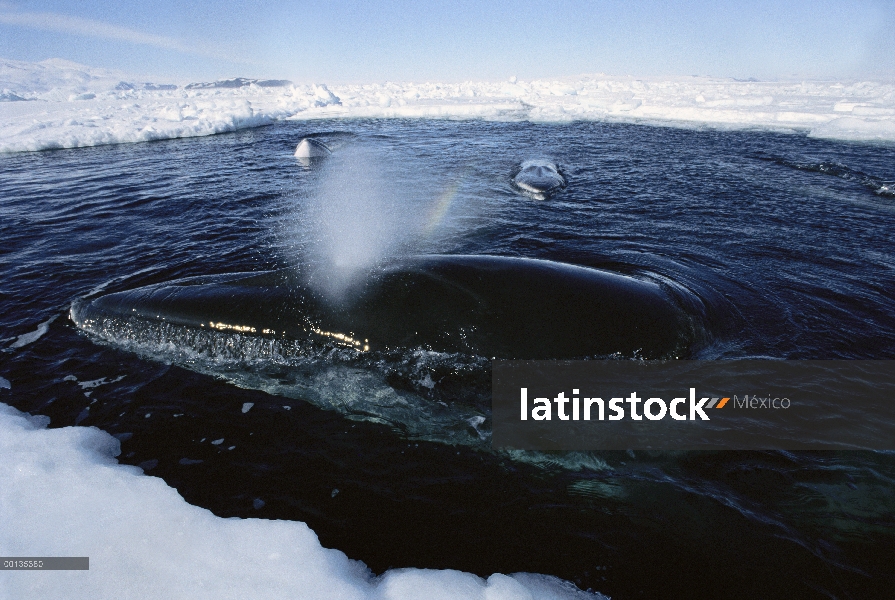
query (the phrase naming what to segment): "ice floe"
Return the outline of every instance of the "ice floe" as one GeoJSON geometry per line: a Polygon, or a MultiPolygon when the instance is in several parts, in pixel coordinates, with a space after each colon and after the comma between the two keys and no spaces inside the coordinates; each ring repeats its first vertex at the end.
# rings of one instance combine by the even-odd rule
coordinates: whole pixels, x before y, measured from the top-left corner
{"type": "MultiPolygon", "coordinates": [[[[48,417],[33,417],[0,403],[0,524],[0,552],[5,556],[89,556],[89,571],[0,572],[0,596],[12,598],[89,598],[98,600],[128,597],[210,599],[232,598],[375,599],[474,599],[478,600],[606,598],[578,590],[573,584],[549,576],[519,573],[511,575],[494,574],[486,580],[471,574],[449,570],[395,569],[375,578],[363,563],[349,559],[340,551],[322,548],[315,533],[302,522],[217,518],[210,511],[187,504],[178,493],[161,479],[144,475],[140,468],[118,464],[119,440],[93,427],[46,428],[48,417]]],[[[266,505],[260,497],[252,503],[257,510],[266,505]]],[[[182,464],[194,464],[199,461],[184,459],[182,464]]]]}
{"type": "Polygon", "coordinates": [[[525,81],[442,83],[386,83],[359,85],[301,85],[282,80],[235,79],[182,85],[140,82],[121,74],[55,59],[38,63],[0,60],[0,139],[0,151],[9,152],[85,146],[206,135],[268,124],[280,119],[361,118],[429,118],[515,120],[543,122],[594,120],[705,128],[799,131],[822,138],[895,142],[895,83],[868,81],[761,81],[706,77],[639,78],[626,76],[596,75],[525,81]]]}

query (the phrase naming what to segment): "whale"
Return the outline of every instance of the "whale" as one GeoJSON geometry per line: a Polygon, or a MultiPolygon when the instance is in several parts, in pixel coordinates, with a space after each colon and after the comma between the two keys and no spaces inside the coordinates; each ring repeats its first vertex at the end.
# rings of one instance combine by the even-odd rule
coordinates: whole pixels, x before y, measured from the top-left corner
{"type": "Polygon", "coordinates": [[[294,157],[302,159],[315,158],[322,158],[330,155],[331,153],[330,149],[323,143],[313,138],[303,138],[298,144],[294,153],[294,157]]]}
{"type": "Polygon", "coordinates": [[[341,300],[316,292],[298,269],[286,268],[273,271],[200,276],[159,283],[80,300],[71,307],[71,318],[81,330],[102,335],[103,331],[134,332],[143,321],[212,332],[298,340],[368,352],[421,348],[438,352],[469,354],[489,358],[520,359],[568,359],[615,356],[670,358],[686,353],[693,341],[692,324],[674,290],[660,284],[604,270],[539,259],[477,255],[424,255],[394,260],[378,268],[341,300]]]}
{"type": "Polygon", "coordinates": [[[524,161],[513,181],[523,191],[538,198],[543,199],[565,187],[566,183],[557,166],[553,162],[538,160],[524,161]]]}

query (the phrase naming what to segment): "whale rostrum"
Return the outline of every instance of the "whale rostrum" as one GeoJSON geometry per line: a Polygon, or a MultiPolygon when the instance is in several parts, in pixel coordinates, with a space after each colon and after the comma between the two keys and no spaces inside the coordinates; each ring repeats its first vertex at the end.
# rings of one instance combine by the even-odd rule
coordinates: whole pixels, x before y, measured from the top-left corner
{"type": "Polygon", "coordinates": [[[368,351],[421,348],[442,352],[461,352],[490,358],[527,359],[566,359],[617,355],[668,359],[686,351],[693,339],[690,321],[671,291],[656,283],[596,269],[536,259],[489,256],[427,255],[395,261],[379,269],[342,302],[315,292],[294,269],[185,278],[114,293],[74,303],[71,318],[83,330],[99,334],[114,320],[118,332],[147,320],[196,329],[307,340],[368,351]]]}
{"type": "Polygon", "coordinates": [[[548,161],[536,160],[522,162],[519,171],[514,178],[514,183],[522,190],[538,198],[543,199],[566,186],[566,183],[556,164],[548,161]]]}
{"type": "Polygon", "coordinates": [[[303,138],[297,146],[295,151],[294,156],[298,158],[320,158],[328,156],[331,154],[330,149],[323,143],[313,138],[303,138]]]}

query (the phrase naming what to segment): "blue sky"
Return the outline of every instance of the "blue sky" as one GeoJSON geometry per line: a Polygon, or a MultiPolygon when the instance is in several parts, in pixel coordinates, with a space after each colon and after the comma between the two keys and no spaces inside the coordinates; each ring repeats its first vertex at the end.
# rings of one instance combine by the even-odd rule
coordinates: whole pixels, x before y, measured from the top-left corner
{"type": "Polygon", "coordinates": [[[238,76],[287,78],[299,82],[448,81],[562,76],[601,72],[622,75],[707,75],[746,78],[895,78],[895,0],[767,1],[679,1],[553,0],[548,2],[497,0],[434,2],[394,0],[253,1],[249,0],[138,1],[0,0],[0,57],[32,61],[54,57],[166,80],[202,80],[238,76]]]}

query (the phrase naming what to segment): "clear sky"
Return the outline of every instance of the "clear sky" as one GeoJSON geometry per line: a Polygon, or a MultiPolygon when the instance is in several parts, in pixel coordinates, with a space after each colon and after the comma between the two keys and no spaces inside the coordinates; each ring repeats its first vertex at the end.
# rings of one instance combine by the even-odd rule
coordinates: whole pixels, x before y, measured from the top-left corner
{"type": "Polygon", "coordinates": [[[285,78],[300,82],[448,81],[562,76],[601,72],[622,75],[706,75],[745,78],[895,78],[895,0],[743,0],[683,1],[552,0],[548,1],[466,0],[435,2],[404,0],[272,0],[266,3],[250,0],[0,0],[0,57],[31,61],[55,57],[164,80],[204,80],[237,76],[285,78]]]}

